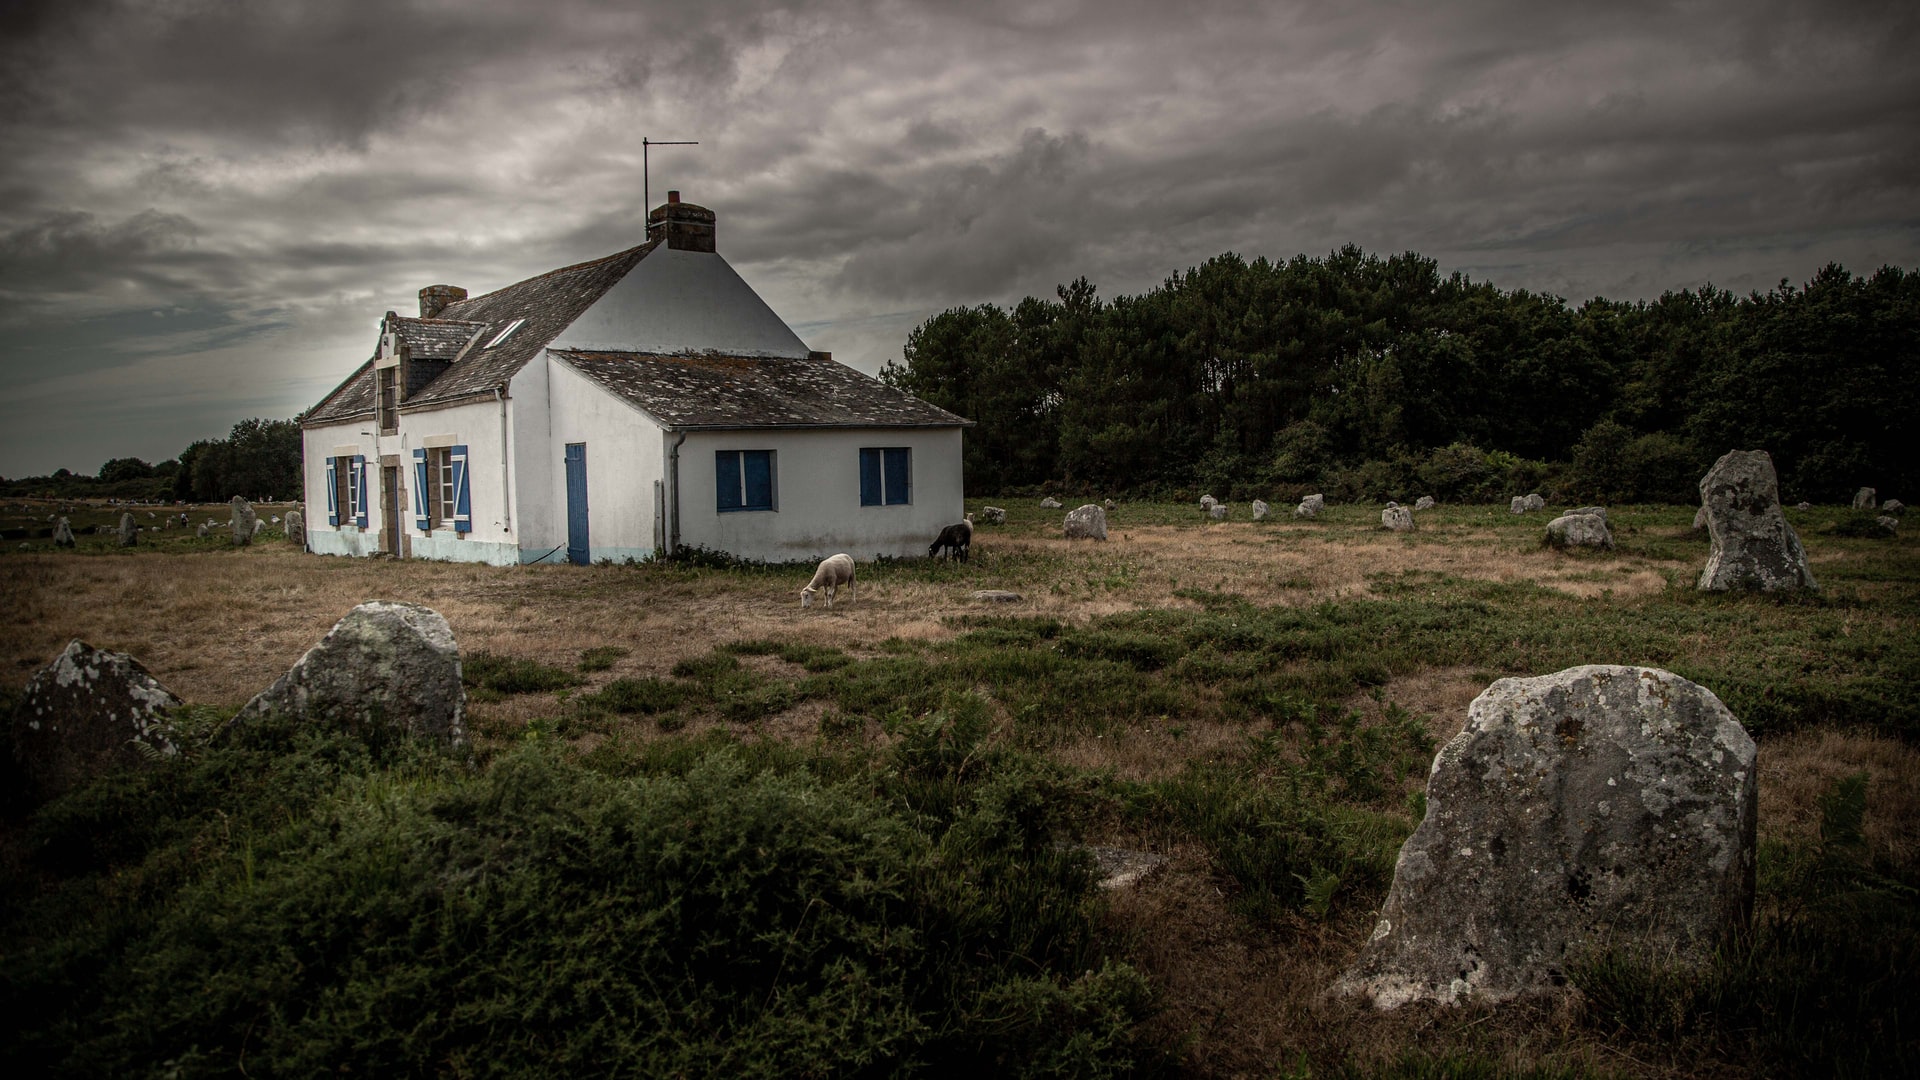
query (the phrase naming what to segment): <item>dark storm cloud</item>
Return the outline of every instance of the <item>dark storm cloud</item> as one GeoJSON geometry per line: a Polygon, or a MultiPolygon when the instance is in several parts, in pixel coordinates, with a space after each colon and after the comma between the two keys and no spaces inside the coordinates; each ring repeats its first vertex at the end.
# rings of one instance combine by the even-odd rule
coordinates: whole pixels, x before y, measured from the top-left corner
{"type": "Polygon", "coordinates": [[[1760,289],[1838,258],[1856,269],[1920,262],[1920,19],[1903,3],[1300,3],[841,0],[793,3],[451,0],[295,2],[72,0],[0,6],[0,317],[11,333],[0,367],[16,394],[0,407],[0,473],[170,452],[259,408],[285,416],[311,403],[363,357],[381,311],[408,308],[419,285],[447,280],[479,291],[638,242],[643,218],[640,137],[701,141],[651,154],[653,199],[672,187],[720,212],[720,249],[816,345],[872,370],[925,314],[957,304],[1010,301],[1085,273],[1108,294],[1139,290],[1224,250],[1281,258],[1357,243],[1373,251],[1415,250],[1506,286],[1632,297],[1705,282],[1760,289]],[[168,413],[139,421],[141,400],[167,401],[168,413]]]}

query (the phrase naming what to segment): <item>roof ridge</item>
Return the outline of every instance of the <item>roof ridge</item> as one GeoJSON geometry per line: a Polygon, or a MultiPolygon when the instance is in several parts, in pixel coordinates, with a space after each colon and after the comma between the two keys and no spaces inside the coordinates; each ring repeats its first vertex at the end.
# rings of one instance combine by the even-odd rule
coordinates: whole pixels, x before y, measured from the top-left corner
{"type": "Polygon", "coordinates": [[[446,310],[469,305],[507,291],[547,278],[600,266],[657,245],[661,242],[657,239],[603,256],[536,274],[500,287],[483,294],[467,297],[448,305],[446,310]]]}

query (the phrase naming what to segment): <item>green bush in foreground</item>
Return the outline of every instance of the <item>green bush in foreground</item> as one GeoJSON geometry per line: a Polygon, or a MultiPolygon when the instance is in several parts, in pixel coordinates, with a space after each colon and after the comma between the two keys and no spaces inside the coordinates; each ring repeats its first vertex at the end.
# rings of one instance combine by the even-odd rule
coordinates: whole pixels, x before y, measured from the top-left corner
{"type": "Polygon", "coordinates": [[[1020,762],[967,754],[965,761],[879,758],[830,783],[792,761],[755,771],[742,748],[703,746],[633,777],[595,772],[536,739],[473,775],[407,745],[379,757],[346,740],[269,728],[258,745],[230,748],[84,790],[31,822],[42,881],[9,891],[1,947],[2,1060],[14,1075],[552,1075],[563,1074],[843,1076],[886,1073],[1109,1074],[1132,1067],[1134,1025],[1147,1006],[1144,978],[1099,956],[1092,935],[1094,896],[1087,859],[1052,843],[1043,775],[1020,762]],[[944,777],[937,807],[892,791],[910,774],[915,797],[944,777]]]}

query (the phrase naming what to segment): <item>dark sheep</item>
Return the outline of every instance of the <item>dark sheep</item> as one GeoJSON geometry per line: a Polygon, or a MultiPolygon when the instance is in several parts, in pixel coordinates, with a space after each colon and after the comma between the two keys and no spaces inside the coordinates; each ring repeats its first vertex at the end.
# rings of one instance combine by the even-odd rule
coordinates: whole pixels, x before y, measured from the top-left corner
{"type": "Polygon", "coordinates": [[[973,525],[970,514],[967,519],[944,528],[929,549],[929,558],[933,558],[945,548],[949,558],[957,557],[962,563],[968,560],[973,525]]]}

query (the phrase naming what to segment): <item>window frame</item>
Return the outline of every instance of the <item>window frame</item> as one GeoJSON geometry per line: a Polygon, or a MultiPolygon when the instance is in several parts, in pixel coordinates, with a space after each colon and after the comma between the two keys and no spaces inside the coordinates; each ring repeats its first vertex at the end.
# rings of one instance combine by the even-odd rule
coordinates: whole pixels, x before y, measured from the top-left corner
{"type": "Polygon", "coordinates": [[[395,366],[376,368],[376,404],[378,425],[383,435],[396,434],[398,429],[399,379],[399,368],[395,366]]]}
{"type": "Polygon", "coordinates": [[[457,501],[458,493],[454,478],[453,452],[451,447],[427,447],[426,451],[428,480],[426,496],[428,531],[453,527],[457,516],[457,501]]]}
{"type": "Polygon", "coordinates": [[[770,449],[731,449],[715,451],[715,469],[716,513],[759,512],[779,512],[777,451],[770,449]],[[748,503],[750,475],[748,464],[749,458],[764,459],[767,485],[767,500],[765,504],[748,503]],[[720,463],[727,458],[733,459],[732,472],[738,486],[733,495],[740,501],[734,505],[727,505],[727,493],[722,481],[727,472],[720,463]]]}
{"type": "Polygon", "coordinates": [[[860,468],[860,504],[864,507],[912,506],[912,447],[904,447],[860,447],[858,453],[860,468]],[[903,481],[898,492],[888,480],[890,474],[889,461],[903,460],[901,471],[903,481]],[[867,479],[867,467],[868,455],[872,455],[876,467],[877,491],[870,491],[867,479]]]}
{"type": "Polygon", "coordinates": [[[337,528],[357,527],[358,485],[358,471],[355,467],[354,457],[349,455],[335,455],[333,459],[335,476],[336,515],[338,520],[337,528]]]}

